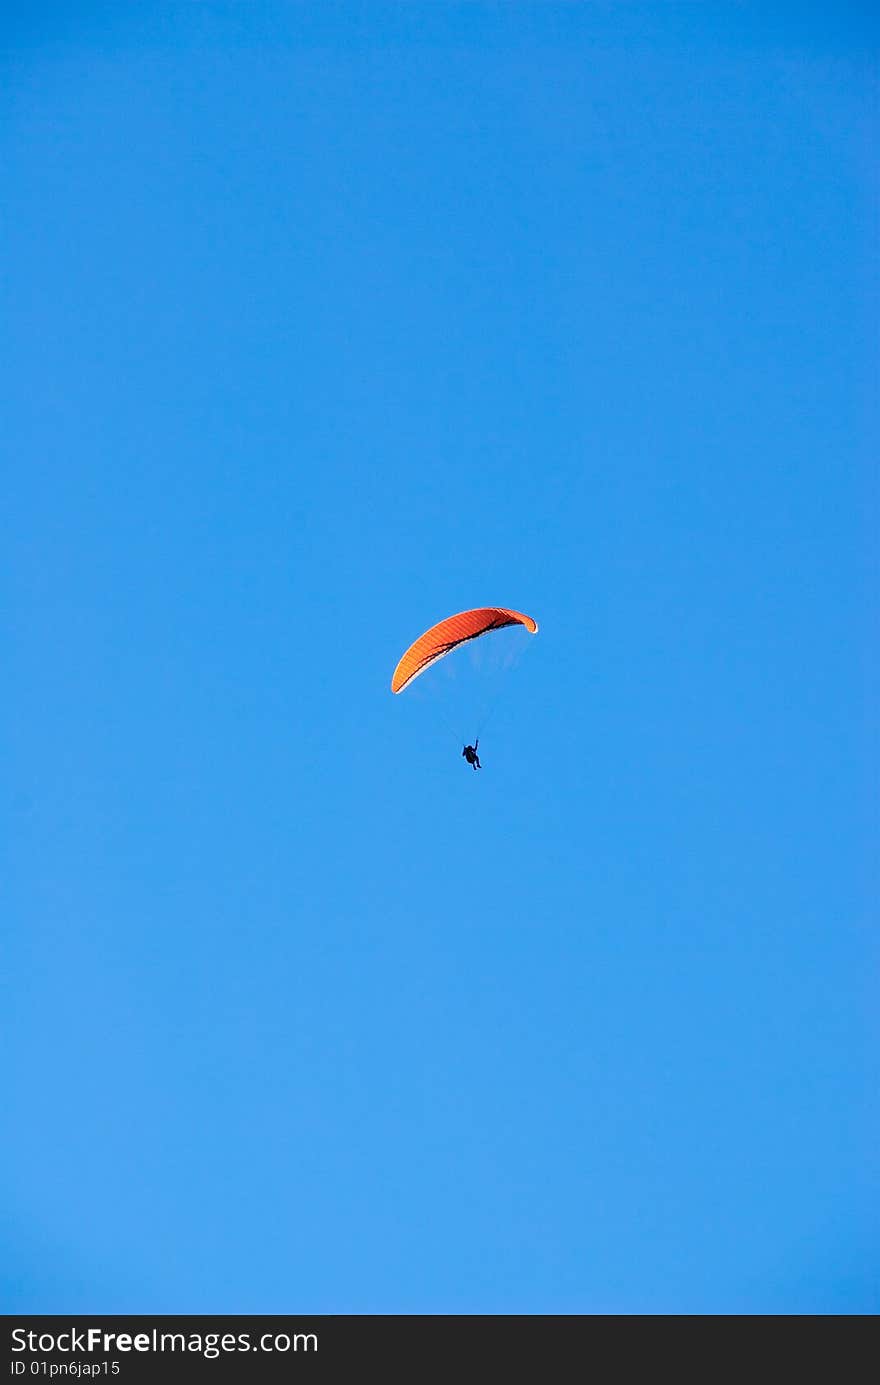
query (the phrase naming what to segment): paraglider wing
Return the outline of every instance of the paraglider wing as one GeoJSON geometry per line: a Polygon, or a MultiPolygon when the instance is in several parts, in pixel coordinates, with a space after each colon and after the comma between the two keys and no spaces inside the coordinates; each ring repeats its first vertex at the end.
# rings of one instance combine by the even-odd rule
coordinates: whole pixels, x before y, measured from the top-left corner
{"type": "Polygon", "coordinates": [[[511,609],[493,607],[472,609],[447,618],[432,627],[417,639],[405,652],[396,666],[391,683],[392,693],[398,693],[431,665],[465,642],[483,636],[491,631],[518,624],[523,626],[534,635],[539,627],[532,617],[511,609]]]}

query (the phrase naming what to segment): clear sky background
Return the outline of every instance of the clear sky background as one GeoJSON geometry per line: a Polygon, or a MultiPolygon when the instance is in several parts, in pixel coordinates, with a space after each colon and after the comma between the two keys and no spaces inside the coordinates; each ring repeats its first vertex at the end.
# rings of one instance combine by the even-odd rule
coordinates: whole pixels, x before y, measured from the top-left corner
{"type": "Polygon", "coordinates": [[[876,520],[876,25],[866,5],[81,4],[4,11],[2,48],[4,604],[2,831],[2,1284],[6,1312],[876,1312],[880,1306],[876,876],[869,865],[876,764],[870,638],[876,520]],[[518,606],[542,624],[481,741],[485,770],[473,774],[423,698],[390,695],[390,672],[406,644],[442,615],[482,603],[518,606]]]}

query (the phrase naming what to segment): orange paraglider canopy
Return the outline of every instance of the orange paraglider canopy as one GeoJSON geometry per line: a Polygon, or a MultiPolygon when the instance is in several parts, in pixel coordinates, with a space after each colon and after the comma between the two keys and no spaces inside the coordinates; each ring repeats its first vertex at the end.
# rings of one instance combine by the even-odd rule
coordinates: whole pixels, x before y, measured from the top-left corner
{"type": "Polygon", "coordinates": [[[530,616],[511,609],[490,607],[473,609],[451,616],[435,625],[418,638],[405,652],[396,666],[391,683],[392,693],[399,693],[428,667],[461,644],[498,629],[517,624],[522,625],[533,635],[538,629],[536,621],[530,616]]]}

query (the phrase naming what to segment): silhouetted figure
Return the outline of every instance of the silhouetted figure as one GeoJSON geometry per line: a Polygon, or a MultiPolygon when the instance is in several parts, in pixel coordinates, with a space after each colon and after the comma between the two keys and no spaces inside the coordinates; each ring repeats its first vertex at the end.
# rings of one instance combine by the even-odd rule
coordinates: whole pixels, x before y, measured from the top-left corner
{"type": "Polygon", "coordinates": [[[474,746],[466,745],[462,752],[463,756],[474,770],[481,769],[481,764],[477,752],[479,742],[478,737],[474,746]]]}

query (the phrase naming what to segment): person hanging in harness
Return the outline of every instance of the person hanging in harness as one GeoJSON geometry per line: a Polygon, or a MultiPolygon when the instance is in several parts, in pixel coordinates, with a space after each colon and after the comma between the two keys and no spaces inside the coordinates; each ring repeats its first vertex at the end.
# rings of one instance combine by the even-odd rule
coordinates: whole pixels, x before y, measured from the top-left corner
{"type": "Polygon", "coordinates": [[[462,755],[472,767],[475,770],[481,769],[481,765],[477,751],[479,743],[478,737],[473,746],[468,745],[463,748],[462,755]]]}

